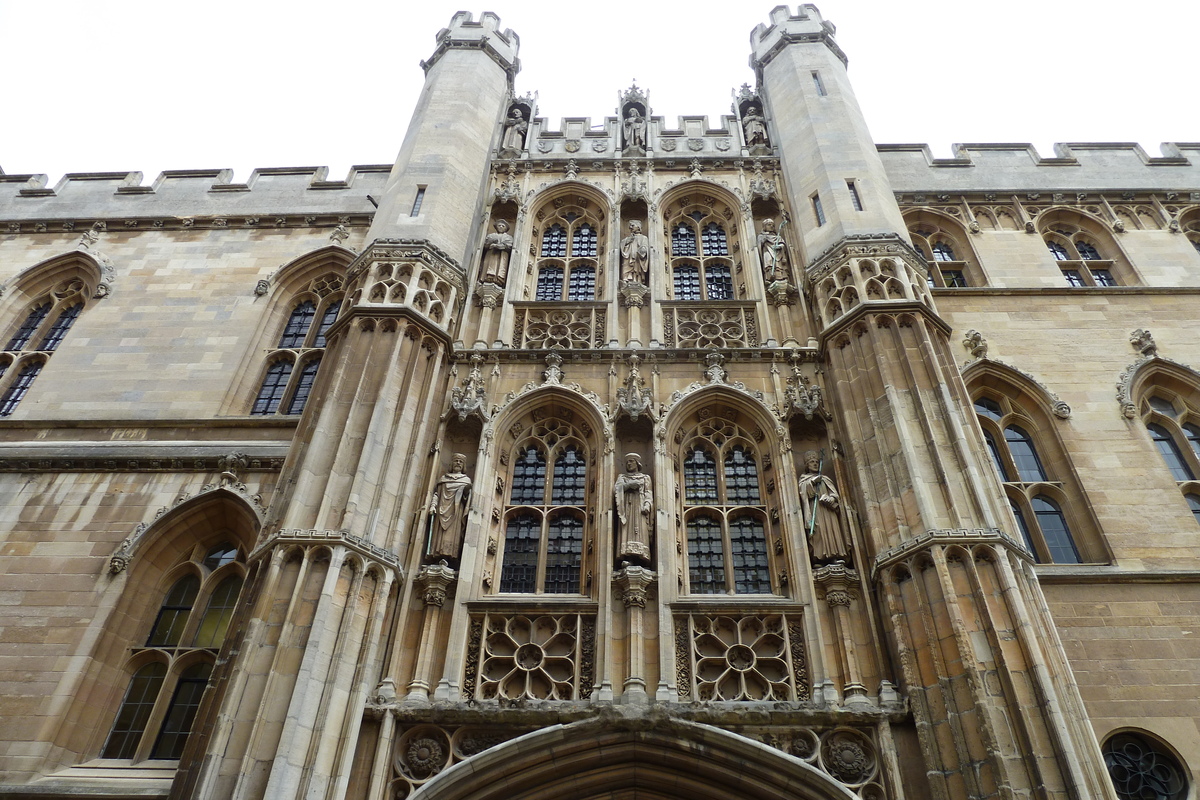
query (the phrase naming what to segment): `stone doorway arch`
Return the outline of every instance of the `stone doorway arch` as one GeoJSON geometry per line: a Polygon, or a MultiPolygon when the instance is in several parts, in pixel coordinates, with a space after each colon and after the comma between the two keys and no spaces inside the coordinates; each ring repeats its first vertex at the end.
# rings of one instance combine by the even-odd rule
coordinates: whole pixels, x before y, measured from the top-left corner
{"type": "Polygon", "coordinates": [[[674,800],[856,800],[857,796],[828,776],[804,762],[764,744],[712,726],[680,720],[595,719],[541,729],[512,740],[451,767],[410,795],[410,800],[674,800]]]}

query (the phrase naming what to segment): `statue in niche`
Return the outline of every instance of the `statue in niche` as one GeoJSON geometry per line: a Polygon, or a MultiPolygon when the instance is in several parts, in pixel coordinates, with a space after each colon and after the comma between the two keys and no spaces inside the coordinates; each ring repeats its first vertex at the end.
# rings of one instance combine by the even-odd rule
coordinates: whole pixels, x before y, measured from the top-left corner
{"type": "Polygon", "coordinates": [[[437,479],[429,502],[429,539],[426,557],[432,562],[442,559],[457,560],[461,538],[465,525],[472,483],[471,478],[465,474],[466,455],[456,453],[451,456],[450,469],[437,479]]]}
{"type": "Polygon", "coordinates": [[[501,143],[501,151],[514,151],[519,153],[524,150],[526,135],[529,126],[520,107],[513,107],[510,112],[509,118],[506,120],[501,143]]]}
{"type": "Polygon", "coordinates": [[[640,114],[637,108],[628,108],[627,116],[623,123],[624,139],[625,148],[642,150],[646,150],[646,121],[640,114]]]}
{"type": "Polygon", "coordinates": [[[499,218],[494,224],[494,232],[488,234],[485,238],[483,248],[484,250],[481,281],[504,287],[514,244],[514,239],[508,232],[509,227],[507,221],[499,218]]]}
{"type": "Polygon", "coordinates": [[[810,554],[814,562],[822,563],[843,562],[850,558],[850,544],[843,525],[840,510],[840,497],[833,479],[822,474],[822,459],[818,451],[810,450],[804,454],[806,470],[798,480],[806,535],[808,539],[810,554]]]}
{"type": "Polygon", "coordinates": [[[617,559],[630,559],[643,563],[650,563],[650,536],[652,528],[653,498],[650,476],[641,472],[641,456],[635,452],[625,456],[626,472],[617,477],[614,486],[614,496],[618,514],[619,528],[616,555],[617,559]]]}
{"type": "Polygon", "coordinates": [[[620,242],[621,264],[621,276],[624,281],[646,285],[648,280],[649,264],[649,240],[642,232],[642,223],[636,219],[628,223],[629,234],[620,242]]]}
{"type": "Polygon", "coordinates": [[[787,280],[788,276],[786,245],[781,235],[776,231],[774,220],[769,218],[763,221],[762,229],[757,238],[757,245],[760,255],[764,277],[767,284],[787,280]]]}
{"type": "Polygon", "coordinates": [[[768,147],[767,131],[764,118],[756,106],[751,105],[747,109],[742,121],[746,144],[748,148],[761,147],[768,147]]]}

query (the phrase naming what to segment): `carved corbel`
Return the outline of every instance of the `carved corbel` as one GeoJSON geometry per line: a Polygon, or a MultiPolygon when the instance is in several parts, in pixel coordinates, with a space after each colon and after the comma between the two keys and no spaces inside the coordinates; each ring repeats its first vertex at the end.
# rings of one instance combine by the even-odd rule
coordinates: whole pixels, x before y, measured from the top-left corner
{"type": "Polygon", "coordinates": [[[645,608],[649,589],[657,581],[657,574],[647,568],[635,565],[630,565],[623,562],[623,566],[613,573],[612,580],[619,593],[626,608],[634,607],[645,608]]]}
{"type": "Polygon", "coordinates": [[[447,597],[449,587],[457,580],[457,574],[444,559],[437,564],[422,566],[419,571],[414,581],[425,605],[435,607],[442,607],[447,597]]]}

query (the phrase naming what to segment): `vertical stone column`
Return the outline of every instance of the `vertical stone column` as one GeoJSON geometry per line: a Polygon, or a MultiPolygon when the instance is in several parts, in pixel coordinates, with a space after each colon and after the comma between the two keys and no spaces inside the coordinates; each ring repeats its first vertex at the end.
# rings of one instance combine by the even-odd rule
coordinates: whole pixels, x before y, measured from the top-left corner
{"type": "Polygon", "coordinates": [[[657,575],[649,569],[634,565],[626,565],[613,573],[613,583],[620,594],[628,617],[628,663],[621,702],[646,703],[650,700],[646,690],[645,669],[646,646],[645,641],[645,623],[643,617],[646,612],[647,595],[650,587],[657,579],[657,575]]]}
{"type": "Polygon", "coordinates": [[[447,598],[448,590],[458,577],[443,559],[438,565],[424,565],[414,581],[425,605],[422,630],[419,643],[417,660],[404,702],[420,704],[428,703],[431,690],[433,655],[436,644],[436,634],[442,608],[447,598]]]}
{"type": "Polygon", "coordinates": [[[858,574],[841,561],[815,569],[813,578],[832,613],[837,646],[840,656],[840,669],[843,679],[841,693],[843,702],[849,705],[857,703],[869,704],[868,690],[863,680],[853,628],[852,608],[860,599],[857,592],[858,574]]]}

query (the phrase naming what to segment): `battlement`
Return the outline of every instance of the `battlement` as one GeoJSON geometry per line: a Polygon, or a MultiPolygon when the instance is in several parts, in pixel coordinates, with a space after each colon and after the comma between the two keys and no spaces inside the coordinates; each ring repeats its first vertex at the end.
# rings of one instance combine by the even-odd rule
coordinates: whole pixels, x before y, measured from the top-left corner
{"type": "Polygon", "coordinates": [[[233,170],[225,169],[163,171],[150,186],[143,185],[143,172],[66,173],[51,189],[44,174],[0,174],[0,219],[13,221],[75,218],[240,216],[302,214],[370,214],[375,210],[367,195],[380,196],[390,171],[390,165],[364,165],[352,167],[344,180],[328,180],[328,167],[256,168],[245,183],[232,183],[233,170]]]}
{"type": "Polygon", "coordinates": [[[519,37],[511,28],[500,31],[500,17],[492,12],[484,12],[477,23],[470,12],[461,11],[454,14],[448,26],[438,31],[435,38],[437,44],[433,53],[427,61],[422,61],[421,66],[427,73],[450,49],[482,49],[512,77],[519,69],[519,37]]]}
{"type": "MultiPolygon", "coordinates": [[[[674,127],[668,126],[663,116],[648,117],[648,152],[666,156],[725,156],[742,154],[742,139],[736,118],[731,115],[722,115],[716,127],[712,127],[706,115],[678,116],[674,127]]],[[[530,152],[532,157],[612,158],[621,150],[622,122],[617,116],[607,116],[599,125],[593,125],[590,117],[568,117],[561,119],[557,130],[551,129],[544,118],[535,118],[531,127],[530,152]]]]}
{"type": "Polygon", "coordinates": [[[1200,190],[1200,143],[1163,143],[1160,147],[1163,156],[1149,156],[1138,143],[1087,143],[1056,143],[1053,157],[1042,157],[1030,143],[984,143],[954,144],[952,158],[936,158],[926,144],[880,144],[877,148],[893,188],[897,192],[952,193],[974,191],[998,191],[1153,190],[1172,189],[1192,192],[1200,190]]]}
{"type": "Polygon", "coordinates": [[[816,6],[811,4],[802,4],[795,15],[791,14],[789,5],[778,5],[770,12],[770,24],[760,24],[755,27],[750,36],[751,47],[750,66],[757,71],[763,67],[788,44],[800,42],[823,42],[845,64],[848,60],[833,39],[836,29],[833,23],[824,20],[816,6]]]}

